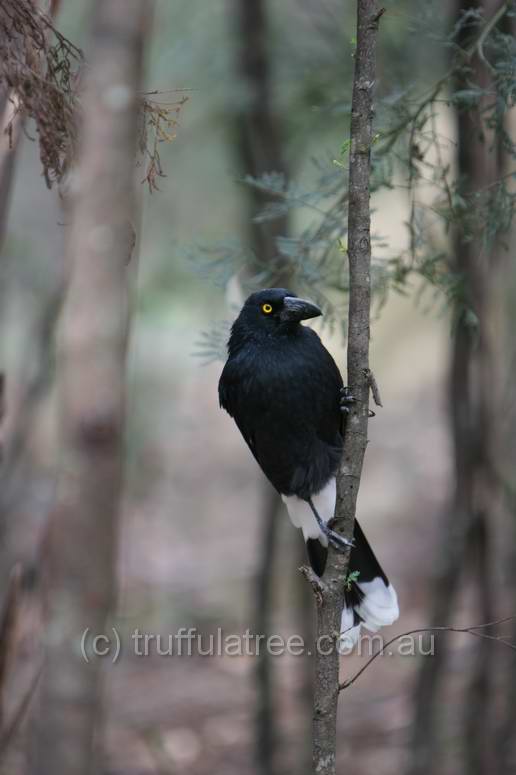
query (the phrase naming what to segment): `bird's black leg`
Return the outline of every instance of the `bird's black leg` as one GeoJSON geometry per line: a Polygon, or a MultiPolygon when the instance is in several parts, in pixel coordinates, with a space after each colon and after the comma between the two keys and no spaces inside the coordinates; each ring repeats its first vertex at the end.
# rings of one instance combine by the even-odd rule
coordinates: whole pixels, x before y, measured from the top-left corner
{"type": "Polygon", "coordinates": [[[311,498],[308,498],[308,502],[320,529],[327,538],[330,543],[338,550],[343,551],[347,548],[354,546],[354,540],[349,541],[334,531],[330,529],[326,523],[322,520],[315,507],[311,498]]]}
{"type": "MultiPolygon", "coordinates": [[[[344,387],[340,389],[340,409],[341,413],[345,416],[349,413],[351,408],[356,402],[356,400],[352,394],[349,387],[344,387]]],[[[369,418],[377,416],[373,410],[369,409],[369,418]]]]}
{"type": "Polygon", "coordinates": [[[355,404],[356,400],[352,394],[350,388],[346,387],[342,387],[340,390],[340,410],[345,416],[349,413],[351,408],[353,404],[355,404]]]}
{"type": "Polygon", "coordinates": [[[346,387],[342,387],[340,390],[340,394],[339,403],[341,415],[340,430],[342,436],[344,436],[347,423],[347,418],[352,407],[356,402],[356,400],[352,394],[350,388],[346,387]]]}

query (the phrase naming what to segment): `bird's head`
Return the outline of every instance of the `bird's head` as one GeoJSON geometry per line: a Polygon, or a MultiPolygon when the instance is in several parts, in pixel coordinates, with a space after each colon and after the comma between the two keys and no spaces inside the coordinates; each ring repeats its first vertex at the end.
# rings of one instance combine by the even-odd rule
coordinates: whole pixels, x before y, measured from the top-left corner
{"type": "Polygon", "coordinates": [[[270,288],[253,293],[247,299],[233,327],[233,335],[241,336],[245,338],[250,335],[271,335],[285,333],[295,330],[301,321],[319,316],[323,314],[320,308],[312,302],[298,297],[286,289],[282,288],[270,288]]]}

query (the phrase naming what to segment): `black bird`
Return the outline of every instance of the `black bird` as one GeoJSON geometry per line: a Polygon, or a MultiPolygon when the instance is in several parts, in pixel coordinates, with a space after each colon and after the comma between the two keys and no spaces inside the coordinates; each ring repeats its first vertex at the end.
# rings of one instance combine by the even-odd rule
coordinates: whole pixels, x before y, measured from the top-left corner
{"type": "MultiPolygon", "coordinates": [[[[347,542],[327,525],[334,515],[336,492],[336,474],[341,456],[346,413],[354,400],[345,387],[337,365],[314,330],[301,325],[301,321],[321,315],[321,309],[281,287],[254,292],[247,300],[232,327],[228,345],[228,357],[219,382],[220,405],[232,416],[260,467],[284,500],[292,523],[302,530],[312,568],[321,577],[326,563],[328,541],[340,548],[347,542]]],[[[351,551],[349,572],[354,580],[346,592],[341,628],[341,648],[348,649],[358,638],[361,624],[374,631],[395,621],[399,613],[396,593],[379,564],[359,524],[355,522],[353,547],[351,551]]]]}

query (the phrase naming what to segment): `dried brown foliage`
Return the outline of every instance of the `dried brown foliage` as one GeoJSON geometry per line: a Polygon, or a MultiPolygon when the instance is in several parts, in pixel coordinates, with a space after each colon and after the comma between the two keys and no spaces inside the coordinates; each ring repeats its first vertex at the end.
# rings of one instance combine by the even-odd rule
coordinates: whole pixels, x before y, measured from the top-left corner
{"type": "Polygon", "coordinates": [[[139,138],[139,145],[145,166],[145,176],[142,182],[146,182],[151,193],[158,190],[157,179],[165,176],[160,159],[159,147],[161,142],[171,143],[175,138],[180,113],[188,98],[184,96],[175,101],[167,102],[161,99],[151,97],[159,97],[165,93],[156,91],[145,94],[141,103],[141,128],[139,138]]]}
{"type": "MultiPolygon", "coordinates": [[[[10,101],[15,105],[15,113],[21,112],[34,120],[39,139],[40,154],[44,177],[48,186],[62,179],[75,148],[76,132],[75,112],[78,71],[83,59],[82,52],[55,28],[50,18],[40,11],[31,0],[0,0],[0,85],[7,89],[10,101]]],[[[12,120],[6,130],[9,134],[12,128],[12,120]]]]}
{"type": "MultiPolygon", "coordinates": [[[[4,87],[15,110],[5,132],[11,137],[14,118],[20,113],[34,120],[39,139],[40,155],[44,177],[49,189],[55,181],[60,182],[74,157],[76,148],[79,105],[79,71],[83,61],[82,51],[58,31],[49,17],[39,10],[33,0],[0,0],[0,88],[4,87]]],[[[144,93],[141,102],[141,124],[139,136],[139,147],[145,167],[145,176],[142,182],[147,182],[150,192],[158,190],[157,179],[165,176],[161,162],[159,148],[161,142],[171,142],[175,137],[180,112],[188,97],[184,96],[174,101],[164,101],[162,92],[144,93]]]]}

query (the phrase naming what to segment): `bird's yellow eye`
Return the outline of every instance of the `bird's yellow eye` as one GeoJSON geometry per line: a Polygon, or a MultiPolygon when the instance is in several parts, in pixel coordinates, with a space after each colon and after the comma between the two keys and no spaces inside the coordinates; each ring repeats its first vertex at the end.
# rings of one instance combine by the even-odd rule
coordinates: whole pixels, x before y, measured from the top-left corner
{"type": "Polygon", "coordinates": [[[272,307],[270,304],[266,303],[262,305],[262,309],[263,313],[268,314],[270,314],[272,311],[272,307]]]}

